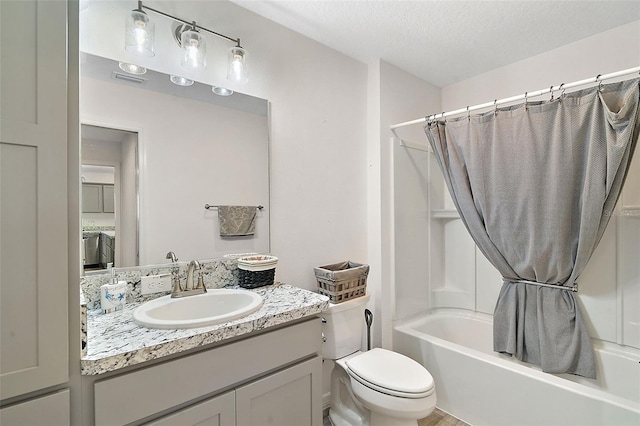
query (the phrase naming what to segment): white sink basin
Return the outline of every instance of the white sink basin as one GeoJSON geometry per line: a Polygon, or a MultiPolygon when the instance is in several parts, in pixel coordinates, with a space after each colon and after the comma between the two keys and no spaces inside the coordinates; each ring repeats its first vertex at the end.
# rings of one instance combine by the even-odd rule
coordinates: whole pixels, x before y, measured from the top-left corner
{"type": "Polygon", "coordinates": [[[179,329],[200,327],[213,325],[230,321],[247,316],[259,310],[263,303],[263,297],[256,293],[244,290],[222,289],[210,289],[206,294],[188,296],[180,298],[171,298],[170,295],[158,298],[145,303],[138,307],[133,314],[135,322],[144,327],[166,329],[179,329]]]}

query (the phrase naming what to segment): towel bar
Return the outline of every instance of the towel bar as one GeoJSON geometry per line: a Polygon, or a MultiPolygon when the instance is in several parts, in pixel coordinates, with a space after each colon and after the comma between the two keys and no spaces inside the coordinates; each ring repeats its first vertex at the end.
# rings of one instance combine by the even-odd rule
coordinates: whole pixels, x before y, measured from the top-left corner
{"type": "MultiPolygon", "coordinates": [[[[205,209],[209,210],[210,209],[216,209],[220,206],[216,205],[213,205],[205,204],[205,209]]],[[[254,207],[259,210],[261,210],[265,207],[261,205],[257,205],[259,206],[251,206],[249,207],[254,207]]]]}

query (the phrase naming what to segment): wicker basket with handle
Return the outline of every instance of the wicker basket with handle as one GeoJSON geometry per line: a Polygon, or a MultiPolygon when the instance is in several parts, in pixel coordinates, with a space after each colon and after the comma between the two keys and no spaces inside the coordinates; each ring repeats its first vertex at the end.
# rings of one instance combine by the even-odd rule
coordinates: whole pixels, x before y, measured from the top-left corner
{"type": "Polygon", "coordinates": [[[331,303],[340,303],[366,294],[366,286],[369,269],[369,265],[357,263],[350,261],[346,261],[338,263],[314,268],[314,270],[318,285],[318,292],[329,297],[331,303]]]}

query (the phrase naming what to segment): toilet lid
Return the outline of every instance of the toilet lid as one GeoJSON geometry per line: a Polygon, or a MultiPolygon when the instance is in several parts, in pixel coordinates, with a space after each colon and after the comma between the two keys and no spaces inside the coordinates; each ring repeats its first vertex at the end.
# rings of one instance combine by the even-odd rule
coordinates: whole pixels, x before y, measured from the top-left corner
{"type": "Polygon", "coordinates": [[[401,354],[380,348],[375,348],[346,361],[348,369],[364,380],[374,385],[392,391],[410,394],[421,394],[430,393],[434,385],[432,376],[421,364],[401,354]]]}

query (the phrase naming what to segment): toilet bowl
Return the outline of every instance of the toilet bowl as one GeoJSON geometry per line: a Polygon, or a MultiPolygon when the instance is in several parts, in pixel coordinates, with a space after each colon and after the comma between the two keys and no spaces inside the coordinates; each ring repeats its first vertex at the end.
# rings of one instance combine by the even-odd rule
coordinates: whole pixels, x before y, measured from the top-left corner
{"type": "Polygon", "coordinates": [[[323,346],[323,358],[336,361],[331,378],[331,406],[329,411],[330,419],[335,426],[416,426],[418,419],[424,418],[434,410],[436,403],[436,393],[432,376],[422,365],[405,356],[386,349],[377,348],[364,352],[360,351],[364,307],[370,297],[366,295],[340,304],[330,304],[329,309],[322,314],[324,319],[323,332],[326,340],[323,346]]]}

